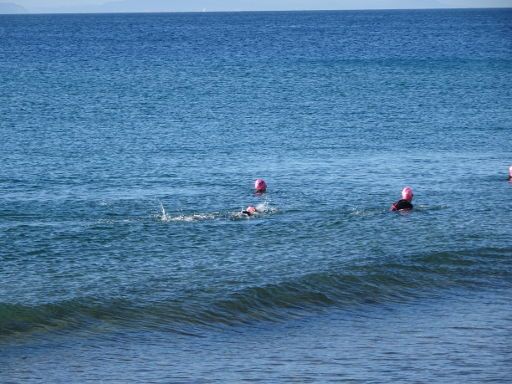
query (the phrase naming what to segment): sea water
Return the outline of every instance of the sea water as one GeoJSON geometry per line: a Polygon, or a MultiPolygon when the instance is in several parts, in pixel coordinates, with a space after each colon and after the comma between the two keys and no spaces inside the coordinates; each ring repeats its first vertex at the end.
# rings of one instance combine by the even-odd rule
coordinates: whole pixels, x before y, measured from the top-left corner
{"type": "Polygon", "coordinates": [[[471,10],[162,14],[48,15],[0,16],[0,381],[5,383],[58,382],[398,382],[508,382],[512,374],[512,184],[507,181],[507,167],[512,164],[512,11],[508,9],[471,10]],[[406,214],[388,212],[405,184],[415,189],[414,210],[406,214]],[[253,193],[253,181],[260,177],[268,182],[267,194],[253,193]],[[250,204],[261,212],[248,218],[239,213],[250,204]]]}

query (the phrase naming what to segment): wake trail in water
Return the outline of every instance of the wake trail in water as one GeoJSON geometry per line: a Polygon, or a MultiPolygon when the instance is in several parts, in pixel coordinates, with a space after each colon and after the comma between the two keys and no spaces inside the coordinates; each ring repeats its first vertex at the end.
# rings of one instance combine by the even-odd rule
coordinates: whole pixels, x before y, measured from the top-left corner
{"type": "Polygon", "coordinates": [[[212,212],[183,214],[183,213],[172,215],[167,212],[162,202],[160,202],[160,213],[156,217],[159,221],[166,222],[193,222],[210,220],[221,219],[225,219],[234,220],[261,217],[264,215],[273,214],[279,211],[277,208],[272,206],[266,201],[255,205],[257,212],[251,216],[244,214],[242,209],[238,211],[212,212]]]}

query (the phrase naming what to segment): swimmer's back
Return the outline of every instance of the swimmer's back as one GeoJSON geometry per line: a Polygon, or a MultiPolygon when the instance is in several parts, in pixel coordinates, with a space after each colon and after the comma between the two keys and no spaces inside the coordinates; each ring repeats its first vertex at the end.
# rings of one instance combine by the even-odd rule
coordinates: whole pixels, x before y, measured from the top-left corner
{"type": "Polygon", "coordinates": [[[405,199],[402,199],[392,204],[391,209],[391,211],[410,210],[413,209],[413,206],[411,202],[405,199]]]}

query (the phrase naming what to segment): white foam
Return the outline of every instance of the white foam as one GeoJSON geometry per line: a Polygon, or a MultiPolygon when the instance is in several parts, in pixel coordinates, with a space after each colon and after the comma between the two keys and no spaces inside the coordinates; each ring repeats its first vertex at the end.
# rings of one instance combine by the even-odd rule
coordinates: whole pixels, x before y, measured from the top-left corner
{"type": "Polygon", "coordinates": [[[216,218],[216,214],[192,214],[190,215],[182,215],[171,217],[169,217],[168,221],[177,221],[190,222],[197,221],[212,220],[216,218]]]}
{"type": "Polygon", "coordinates": [[[255,205],[256,210],[261,213],[273,213],[277,212],[277,208],[275,207],[270,206],[270,205],[266,200],[265,202],[255,205]]]}
{"type": "Polygon", "coordinates": [[[165,222],[170,221],[171,218],[170,217],[166,212],[162,202],[160,202],[161,208],[161,213],[160,220],[165,221],[165,222]]]}

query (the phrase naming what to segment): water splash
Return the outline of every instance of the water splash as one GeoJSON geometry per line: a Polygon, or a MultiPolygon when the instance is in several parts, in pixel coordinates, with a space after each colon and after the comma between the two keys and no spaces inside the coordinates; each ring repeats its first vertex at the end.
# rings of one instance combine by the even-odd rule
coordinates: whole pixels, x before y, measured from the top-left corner
{"type": "Polygon", "coordinates": [[[268,201],[265,201],[261,203],[256,205],[255,207],[259,213],[273,213],[277,212],[277,208],[270,205],[268,201]]]}
{"type": "MultiPolygon", "coordinates": [[[[167,213],[162,202],[160,202],[160,214],[156,215],[157,219],[163,222],[192,222],[210,220],[220,219],[224,218],[233,219],[248,218],[248,216],[239,211],[234,212],[230,211],[220,212],[193,213],[187,214],[181,213],[174,215],[167,213]]],[[[255,217],[260,216],[263,214],[271,214],[277,212],[277,208],[272,206],[266,201],[255,205],[257,213],[249,217],[255,217]]]]}
{"type": "Polygon", "coordinates": [[[269,201],[265,201],[263,202],[258,204],[254,206],[256,208],[256,212],[250,215],[245,214],[243,210],[241,211],[235,212],[230,214],[231,219],[246,219],[260,217],[265,214],[271,214],[276,212],[279,210],[275,207],[271,206],[268,202],[269,201]]]}
{"type": "Polygon", "coordinates": [[[160,202],[160,206],[161,212],[160,214],[156,216],[160,221],[165,222],[188,222],[208,220],[212,220],[220,216],[216,213],[201,213],[185,214],[181,214],[174,216],[167,213],[164,206],[162,202],[160,202]]]}
{"type": "Polygon", "coordinates": [[[190,222],[197,221],[212,220],[218,217],[219,216],[213,213],[201,214],[194,213],[196,214],[183,215],[179,215],[174,217],[169,217],[168,221],[179,221],[190,222]]]}
{"type": "Polygon", "coordinates": [[[160,220],[166,222],[170,221],[171,218],[170,217],[166,212],[162,202],[160,202],[161,210],[161,215],[159,216],[160,220]]]}

